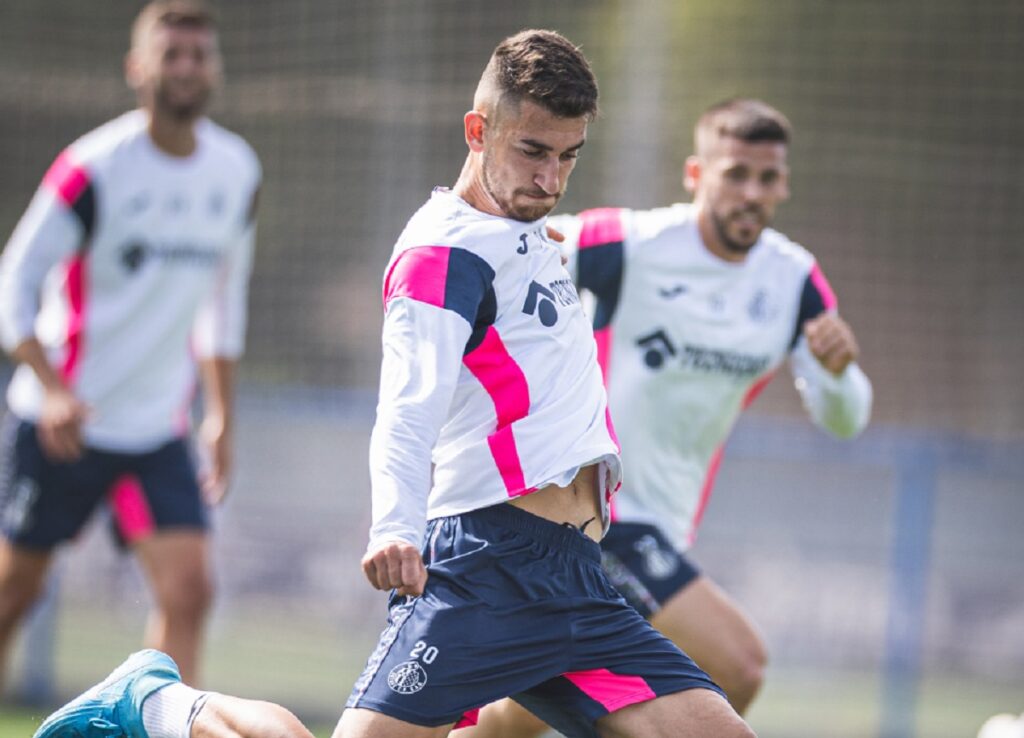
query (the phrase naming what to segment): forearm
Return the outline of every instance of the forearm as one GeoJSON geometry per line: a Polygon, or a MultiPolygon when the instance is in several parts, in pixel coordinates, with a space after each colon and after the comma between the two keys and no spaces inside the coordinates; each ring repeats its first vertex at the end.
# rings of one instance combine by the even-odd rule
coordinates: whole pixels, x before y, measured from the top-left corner
{"type": "Polygon", "coordinates": [[[13,360],[18,363],[28,365],[36,375],[45,390],[49,391],[67,388],[60,374],[51,365],[41,344],[34,336],[21,341],[10,353],[13,360]]]}
{"type": "Polygon", "coordinates": [[[815,423],[837,437],[848,438],[858,435],[866,426],[870,418],[873,399],[873,389],[869,379],[856,363],[850,363],[841,374],[835,375],[828,371],[811,355],[805,346],[798,346],[792,357],[792,365],[798,391],[808,412],[815,423]]]}
{"type": "Polygon", "coordinates": [[[234,359],[215,356],[200,360],[200,375],[203,388],[203,397],[204,417],[218,420],[224,429],[229,431],[233,427],[234,413],[234,379],[236,362],[234,359]]]}

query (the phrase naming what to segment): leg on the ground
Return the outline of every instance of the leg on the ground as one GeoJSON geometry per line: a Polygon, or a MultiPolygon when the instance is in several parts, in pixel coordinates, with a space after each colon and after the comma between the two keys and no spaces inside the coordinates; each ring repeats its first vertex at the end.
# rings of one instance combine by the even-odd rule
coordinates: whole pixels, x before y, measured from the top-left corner
{"type": "Polygon", "coordinates": [[[651,619],[652,625],[668,637],[698,664],[723,690],[736,711],[743,715],[762,685],[767,658],[765,645],[755,626],[732,599],[708,577],[700,576],[672,597],[651,619]]]}
{"type": "Polygon", "coordinates": [[[189,738],[313,738],[311,734],[292,713],[276,704],[202,692],[184,687],[174,662],[165,654],[151,649],[134,653],[104,680],[49,716],[36,732],[34,738],[81,738],[85,736],[125,736],[129,738],[179,738],[185,735],[192,717],[189,738]],[[156,711],[163,714],[154,730],[149,700],[156,700],[176,689],[182,690],[187,695],[174,719],[167,719],[173,712],[161,707],[156,711]]]}
{"type": "Polygon", "coordinates": [[[190,738],[314,738],[311,734],[290,711],[273,703],[244,699],[212,693],[193,722],[190,738]]]}
{"type": "Polygon", "coordinates": [[[197,686],[199,674],[199,662],[206,618],[212,602],[214,589],[210,570],[208,537],[205,532],[196,530],[180,530],[165,532],[158,532],[135,543],[135,550],[153,590],[155,607],[148,620],[144,641],[146,646],[165,652],[176,661],[185,684],[197,686]]]}
{"type": "Polygon", "coordinates": [[[8,541],[0,536],[0,692],[3,688],[5,669],[11,642],[18,623],[40,595],[52,558],[52,552],[38,552],[14,546],[8,541]]]}
{"type": "Polygon", "coordinates": [[[451,732],[452,724],[438,727],[428,727],[411,724],[372,710],[359,708],[350,708],[345,710],[333,734],[333,738],[443,738],[451,732]]]}
{"type": "Polygon", "coordinates": [[[600,718],[597,722],[598,731],[602,738],[702,738],[709,735],[718,738],[754,738],[755,734],[723,697],[709,689],[696,688],[670,694],[648,701],[634,704],[600,718]]]}
{"type": "Polygon", "coordinates": [[[548,730],[548,725],[510,698],[506,698],[486,706],[480,712],[478,725],[460,729],[456,735],[460,738],[535,738],[542,735],[548,730]]]}

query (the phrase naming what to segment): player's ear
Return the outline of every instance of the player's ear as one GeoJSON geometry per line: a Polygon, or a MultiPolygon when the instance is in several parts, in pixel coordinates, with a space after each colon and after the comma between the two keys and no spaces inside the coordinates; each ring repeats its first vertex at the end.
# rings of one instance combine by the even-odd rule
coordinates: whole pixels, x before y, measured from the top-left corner
{"type": "Polygon", "coordinates": [[[486,125],[486,117],[484,113],[476,110],[471,110],[465,114],[464,118],[465,138],[470,150],[476,153],[482,153],[484,145],[484,132],[486,125]]]}
{"type": "Polygon", "coordinates": [[[125,80],[129,88],[137,91],[142,84],[142,75],[138,50],[132,49],[125,54],[124,61],[124,70],[125,80]]]}
{"type": "Polygon", "coordinates": [[[694,195],[700,180],[701,170],[701,166],[700,159],[695,155],[691,155],[686,160],[684,166],[683,181],[683,185],[686,191],[694,195]]]}

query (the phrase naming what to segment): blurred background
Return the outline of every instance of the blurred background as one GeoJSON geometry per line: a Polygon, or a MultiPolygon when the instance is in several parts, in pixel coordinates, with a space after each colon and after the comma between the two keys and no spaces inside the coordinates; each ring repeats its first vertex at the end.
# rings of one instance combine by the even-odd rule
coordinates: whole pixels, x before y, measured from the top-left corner
{"type": "MultiPolygon", "coordinates": [[[[583,47],[600,80],[603,107],[560,210],[609,205],[648,207],[685,199],[680,180],[695,118],[707,105],[734,95],[762,97],[788,114],[796,131],[790,153],[793,198],[780,212],[776,226],[815,252],[862,344],[862,365],[875,384],[874,425],[855,443],[832,442],[809,425],[784,371],[755,404],[734,435],[693,556],[762,625],[772,658],[765,689],[748,716],[760,736],[971,736],[990,713],[1024,711],[1024,289],[1024,147],[1024,5],[1017,0],[772,0],[521,0],[511,3],[458,0],[227,0],[219,4],[228,81],[212,115],[255,145],[265,170],[247,355],[241,368],[237,478],[231,498],[217,516],[218,599],[208,650],[207,687],[282,701],[310,720],[333,723],[385,620],[384,598],[364,584],[358,566],[369,520],[367,451],[379,362],[380,278],[395,237],[434,185],[452,185],[466,155],[460,124],[483,66],[497,41],[525,27],[555,28],[583,47]]],[[[68,142],[134,104],[120,73],[130,24],[141,3],[122,0],[2,0],[0,17],[0,233],[6,241],[48,165],[68,142]]],[[[52,584],[57,607],[42,611],[22,640],[7,699],[45,700],[89,685],[139,642],[148,600],[132,562],[115,551],[99,518],[65,554],[52,584]]]]}

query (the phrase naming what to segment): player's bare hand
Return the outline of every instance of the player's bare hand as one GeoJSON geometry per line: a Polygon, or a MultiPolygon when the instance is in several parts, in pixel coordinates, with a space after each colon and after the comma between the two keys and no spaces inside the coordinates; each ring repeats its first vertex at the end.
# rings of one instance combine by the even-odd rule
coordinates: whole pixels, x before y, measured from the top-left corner
{"type": "Polygon", "coordinates": [[[46,390],[37,426],[37,435],[44,454],[53,461],[62,462],[72,462],[81,457],[83,451],[82,426],[90,412],[89,407],[82,402],[66,387],[54,387],[46,390]]]}
{"type": "Polygon", "coordinates": [[[216,505],[222,502],[228,491],[233,461],[233,443],[229,425],[220,417],[214,415],[205,417],[199,427],[198,436],[201,447],[203,468],[200,474],[200,484],[205,499],[209,505],[216,505]]]}
{"type": "Polygon", "coordinates": [[[859,354],[859,348],[854,333],[848,324],[837,313],[826,312],[804,323],[803,331],[812,355],[830,372],[837,375],[842,373],[850,363],[856,360],[859,354]]]}
{"type": "Polygon", "coordinates": [[[399,595],[419,596],[423,593],[428,574],[419,550],[416,546],[404,541],[390,541],[375,550],[367,553],[362,560],[362,568],[371,585],[380,590],[396,589],[399,595]]]}
{"type": "MultiPolygon", "coordinates": [[[[557,243],[563,243],[565,240],[565,234],[549,225],[546,225],[546,233],[548,238],[557,243]]],[[[568,258],[563,252],[561,255],[561,262],[564,267],[568,262],[568,258]]]]}

